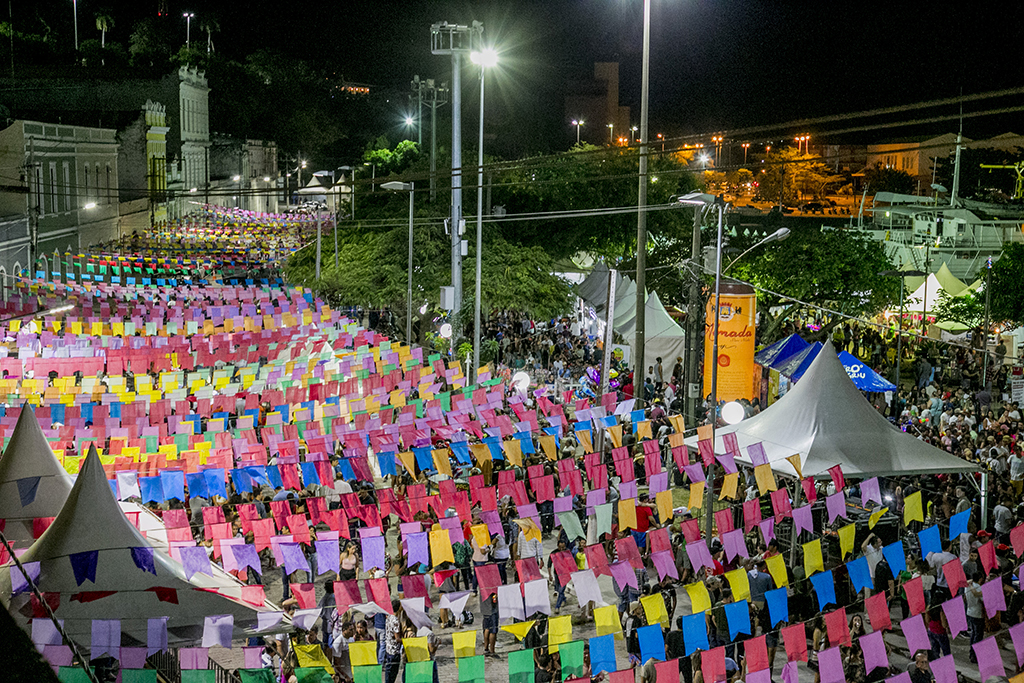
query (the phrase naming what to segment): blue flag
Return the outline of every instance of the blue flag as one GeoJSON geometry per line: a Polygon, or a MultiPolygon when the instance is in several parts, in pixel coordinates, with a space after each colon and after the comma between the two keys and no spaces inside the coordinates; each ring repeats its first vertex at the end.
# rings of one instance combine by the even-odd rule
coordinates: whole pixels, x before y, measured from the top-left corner
{"type": "Polygon", "coordinates": [[[867,561],[866,557],[862,556],[850,562],[846,565],[854,590],[859,593],[864,588],[873,588],[873,583],[867,561]]]}
{"type": "Polygon", "coordinates": [[[926,558],[930,552],[941,552],[941,544],[940,531],[938,525],[934,525],[918,532],[920,547],[922,558],[926,558]]]}
{"type": "Polygon", "coordinates": [[[642,627],[637,629],[637,633],[641,652],[641,661],[645,662],[651,658],[661,661],[666,661],[665,641],[661,625],[656,623],[648,626],[642,627]]]}
{"type": "Polygon", "coordinates": [[[730,634],[730,640],[736,640],[737,635],[741,633],[751,635],[751,627],[749,615],[749,607],[746,599],[739,602],[728,603],[723,606],[730,634]]]}
{"type": "Polygon", "coordinates": [[[84,581],[88,580],[95,583],[96,577],[96,570],[98,559],[98,550],[91,550],[78,553],[73,553],[68,556],[70,560],[77,585],[81,586],[84,581]]]}
{"type": "Polygon", "coordinates": [[[593,674],[596,675],[602,672],[612,672],[617,670],[617,663],[615,654],[614,637],[613,633],[607,635],[591,638],[589,639],[591,668],[593,674]]]}
{"type": "Polygon", "coordinates": [[[904,549],[902,541],[898,541],[887,546],[883,547],[882,551],[884,556],[888,562],[891,570],[894,575],[906,569],[906,561],[904,549]]]}
{"type": "Polygon", "coordinates": [[[783,587],[765,592],[765,597],[773,627],[780,622],[788,621],[789,617],[787,587],[783,587]]]}
{"type": "Polygon", "coordinates": [[[24,507],[29,505],[35,500],[39,483],[42,477],[36,476],[34,477],[28,477],[17,480],[17,486],[19,494],[21,506],[24,507]]]}
{"type": "Polygon", "coordinates": [[[706,616],[704,612],[691,615],[686,615],[682,617],[682,628],[685,647],[687,656],[698,650],[706,650],[710,649],[709,647],[706,622],[706,616]]]}
{"type": "Polygon", "coordinates": [[[834,579],[831,570],[815,574],[810,577],[812,583],[817,597],[819,611],[824,609],[829,604],[835,605],[836,603],[834,579]]]}

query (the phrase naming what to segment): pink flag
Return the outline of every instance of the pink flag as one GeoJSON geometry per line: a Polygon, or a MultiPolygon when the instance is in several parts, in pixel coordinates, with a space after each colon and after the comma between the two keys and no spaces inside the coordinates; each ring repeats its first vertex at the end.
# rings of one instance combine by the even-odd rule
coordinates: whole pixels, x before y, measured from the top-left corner
{"type": "Polygon", "coordinates": [[[838,646],[822,650],[818,653],[819,669],[821,683],[843,683],[845,680],[845,675],[840,648],[838,646]]]}
{"type": "Polygon", "coordinates": [[[877,477],[863,481],[860,485],[861,499],[862,504],[873,501],[880,505],[882,504],[882,499],[879,488],[879,482],[877,477]]]}
{"type": "Polygon", "coordinates": [[[864,657],[865,670],[868,674],[876,667],[888,668],[889,664],[884,641],[884,631],[875,631],[859,638],[859,640],[864,657]]]}
{"type": "Polygon", "coordinates": [[[833,524],[837,517],[847,517],[845,495],[841,489],[836,493],[826,497],[826,506],[829,524],[833,524]]]}
{"type": "Polygon", "coordinates": [[[978,663],[981,681],[987,681],[992,677],[1005,677],[1005,670],[999,646],[994,636],[974,644],[973,647],[978,663]]]}
{"type": "Polygon", "coordinates": [[[808,531],[813,532],[813,518],[811,505],[805,505],[792,510],[795,528],[794,531],[797,535],[802,531],[808,531]]]}
{"type": "Polygon", "coordinates": [[[936,683],[958,683],[956,664],[951,654],[930,662],[930,667],[935,679],[936,683]]]}
{"type": "Polygon", "coordinates": [[[921,649],[930,650],[930,642],[928,638],[922,615],[917,615],[908,619],[904,619],[900,624],[907,641],[908,651],[914,653],[921,649]]]}
{"type": "Polygon", "coordinates": [[[962,596],[954,596],[953,598],[942,603],[942,609],[947,621],[950,633],[949,634],[951,640],[956,638],[962,632],[967,631],[967,619],[963,600],[962,596]]]}
{"type": "Polygon", "coordinates": [[[1003,591],[1003,586],[1002,579],[998,577],[989,581],[982,586],[982,591],[983,601],[987,616],[990,620],[999,612],[1006,611],[1005,595],[1003,591]]]}
{"type": "Polygon", "coordinates": [[[1009,628],[1008,630],[1012,640],[1018,663],[1018,666],[1024,666],[1024,622],[1022,622],[1009,628]]]}

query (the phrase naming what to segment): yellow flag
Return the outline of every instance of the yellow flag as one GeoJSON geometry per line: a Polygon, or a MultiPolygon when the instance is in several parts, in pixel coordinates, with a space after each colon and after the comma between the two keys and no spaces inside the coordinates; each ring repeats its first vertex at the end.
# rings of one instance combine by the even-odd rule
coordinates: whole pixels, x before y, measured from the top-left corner
{"type": "Polygon", "coordinates": [[[690,485],[688,509],[700,508],[702,506],[704,494],[705,482],[692,482],[690,485]]]}
{"type": "MultiPolygon", "coordinates": [[[[534,619],[529,621],[521,622],[509,624],[501,627],[501,629],[513,635],[518,641],[522,641],[532,628],[535,623],[534,619]]],[[[615,604],[610,606],[615,612],[617,621],[618,618],[615,604]]],[[[598,609],[594,610],[596,616],[598,609]]],[[[475,639],[475,631],[474,636],[475,639]]]]}
{"type": "Polygon", "coordinates": [[[430,547],[433,566],[436,567],[446,561],[455,563],[452,547],[451,538],[447,529],[438,529],[430,532],[430,547]]]}
{"type": "Polygon", "coordinates": [[[668,418],[675,432],[681,434],[685,431],[684,421],[682,415],[669,415],[668,418]]]}
{"type": "Polygon", "coordinates": [[[620,529],[630,528],[631,529],[636,529],[637,525],[635,499],[620,499],[618,502],[618,516],[620,529]]]}
{"type": "MultiPolygon", "coordinates": [[[[455,632],[452,635],[455,654],[456,658],[469,657],[475,656],[475,652],[477,633],[474,629],[469,631],[455,632]]],[[[527,622],[526,623],[531,624],[534,622],[527,622]]]]}
{"type": "Polygon", "coordinates": [[[817,571],[823,571],[824,567],[820,539],[803,544],[805,576],[809,577],[817,571]]]}
{"type": "Polygon", "coordinates": [[[486,461],[491,460],[491,456],[489,448],[487,444],[479,443],[481,444],[472,444],[469,446],[472,457],[476,463],[481,464],[486,461]]]}
{"type": "Polygon", "coordinates": [[[798,453],[787,457],[786,459],[794,468],[797,474],[798,478],[802,479],[802,470],[801,465],[800,454],[798,453]]]}
{"type": "Polygon", "coordinates": [[[488,528],[486,524],[480,524],[471,526],[471,532],[479,548],[483,548],[491,544],[491,539],[488,528]]]}
{"type": "Polygon", "coordinates": [[[880,519],[889,509],[888,507],[884,507],[872,512],[869,518],[869,529],[873,529],[880,519]]]}
{"type": "Polygon", "coordinates": [[[695,614],[706,611],[712,606],[709,594],[703,580],[684,586],[691,600],[692,613],[695,614]]]}
{"type": "Polygon", "coordinates": [[[622,424],[617,424],[607,428],[614,447],[618,448],[622,446],[622,424]]]}
{"type": "MultiPolygon", "coordinates": [[[[316,667],[325,669],[329,674],[333,675],[334,671],[333,667],[328,659],[319,643],[309,644],[298,644],[293,641],[292,645],[295,651],[298,661],[299,667],[316,667]]],[[[374,652],[374,661],[376,661],[376,652],[374,652]]]]}
{"type": "Polygon", "coordinates": [[[514,438],[502,443],[505,454],[513,465],[520,467],[522,466],[522,454],[521,445],[519,439],[514,438]]]}
{"type": "Polygon", "coordinates": [[[566,615],[552,618],[549,618],[549,632],[548,641],[549,651],[553,652],[557,651],[557,645],[572,641],[572,628],[571,615],[566,615]]]}
{"type": "MultiPolygon", "coordinates": [[[[350,661],[353,666],[364,666],[375,665],[378,663],[377,654],[377,646],[376,641],[357,641],[349,644],[350,656],[350,661]]],[[[314,645],[319,648],[319,644],[314,645]]]]}
{"type": "Polygon", "coordinates": [[[672,519],[673,513],[673,502],[672,493],[669,489],[656,494],[656,503],[660,522],[663,524],[672,519]]]}
{"type": "Polygon", "coordinates": [[[759,489],[760,495],[764,495],[769,492],[777,490],[777,485],[770,464],[765,464],[754,467],[755,478],[759,489]]]}
{"type": "Polygon", "coordinates": [[[585,454],[593,453],[593,446],[591,436],[591,432],[588,430],[580,430],[575,433],[579,441],[583,448],[585,454]]]}
{"type": "Polygon", "coordinates": [[[542,448],[548,459],[554,461],[557,457],[556,440],[554,435],[545,435],[540,437],[539,441],[542,448]]]}
{"type": "Polygon", "coordinates": [[[614,634],[616,639],[622,639],[623,635],[621,629],[621,624],[616,605],[609,605],[594,608],[593,612],[595,620],[596,630],[598,636],[610,634],[614,634]]]}
{"type": "Polygon", "coordinates": [[[734,499],[736,496],[738,488],[738,472],[734,473],[730,473],[725,475],[720,493],[719,500],[726,499],[724,498],[734,499]]]}
{"type": "Polygon", "coordinates": [[[410,450],[405,452],[401,452],[397,454],[400,462],[410,475],[415,476],[416,472],[415,465],[415,459],[414,455],[410,450]]]}
{"type": "Polygon", "coordinates": [[[749,598],[750,594],[749,583],[749,578],[747,572],[744,568],[739,568],[725,573],[725,577],[729,582],[733,597],[736,602],[749,598]]]}
{"type": "Polygon", "coordinates": [[[533,539],[538,541],[542,541],[542,533],[533,520],[529,518],[520,519],[514,520],[520,527],[527,539],[533,539]]]}
{"type": "Polygon", "coordinates": [[[637,430],[636,439],[639,441],[645,438],[651,438],[652,436],[651,425],[648,419],[637,424],[637,430]]]}
{"type": "Polygon", "coordinates": [[[656,623],[660,623],[665,627],[669,627],[669,618],[662,594],[659,591],[642,597],[641,596],[640,601],[643,607],[648,625],[656,623]]]}
{"type": "Polygon", "coordinates": [[[924,521],[922,502],[922,495],[920,490],[904,498],[904,523],[908,524],[912,521],[924,521]]]}
{"type": "Polygon", "coordinates": [[[856,531],[856,524],[852,523],[838,529],[838,534],[840,541],[841,558],[845,558],[847,554],[853,550],[856,531]]]}
{"type": "Polygon", "coordinates": [[[429,660],[429,653],[427,639],[424,635],[424,637],[404,638],[402,641],[405,649],[406,661],[411,662],[419,662],[429,660]]]}
{"type": "Polygon", "coordinates": [[[783,556],[779,553],[766,558],[766,563],[770,573],[775,583],[776,587],[782,587],[787,586],[789,582],[788,577],[788,573],[783,556]]]}
{"type": "Polygon", "coordinates": [[[432,451],[433,460],[437,470],[440,474],[444,474],[451,478],[452,474],[451,465],[447,449],[436,449],[432,451]]]}

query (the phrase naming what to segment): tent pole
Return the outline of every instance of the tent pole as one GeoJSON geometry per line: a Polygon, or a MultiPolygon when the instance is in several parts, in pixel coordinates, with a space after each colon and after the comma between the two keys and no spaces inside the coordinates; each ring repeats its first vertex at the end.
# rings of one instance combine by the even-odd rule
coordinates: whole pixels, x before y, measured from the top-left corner
{"type": "Polygon", "coordinates": [[[70,638],[39,590],[34,580],[30,577],[3,533],[0,531],[0,541],[15,564],[24,577],[34,595],[46,612],[49,618],[62,637],[68,644],[80,666],[85,672],[89,680],[93,683],[100,683],[89,666],[89,660],[83,657],[75,641],[70,638]]]}
{"type": "Polygon", "coordinates": [[[981,474],[981,488],[980,492],[981,496],[981,515],[980,528],[987,529],[988,519],[988,479],[989,475],[987,471],[983,471],[981,474]]]}

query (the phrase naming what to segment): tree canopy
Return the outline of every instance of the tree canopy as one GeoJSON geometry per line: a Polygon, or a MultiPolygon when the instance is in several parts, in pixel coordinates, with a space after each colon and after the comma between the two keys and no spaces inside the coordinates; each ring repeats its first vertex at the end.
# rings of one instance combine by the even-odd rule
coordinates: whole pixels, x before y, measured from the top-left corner
{"type": "Polygon", "coordinates": [[[992,320],[1010,323],[1016,327],[1024,324],[1024,244],[1013,242],[1004,244],[1001,256],[992,266],[990,307],[992,320]]]}
{"type": "Polygon", "coordinates": [[[781,197],[784,204],[794,203],[802,199],[821,198],[830,191],[834,191],[846,180],[843,175],[833,173],[828,167],[810,155],[801,154],[797,149],[786,147],[769,151],[765,158],[764,167],[753,177],[756,184],[755,199],[765,201],[778,202],[781,197]]]}

